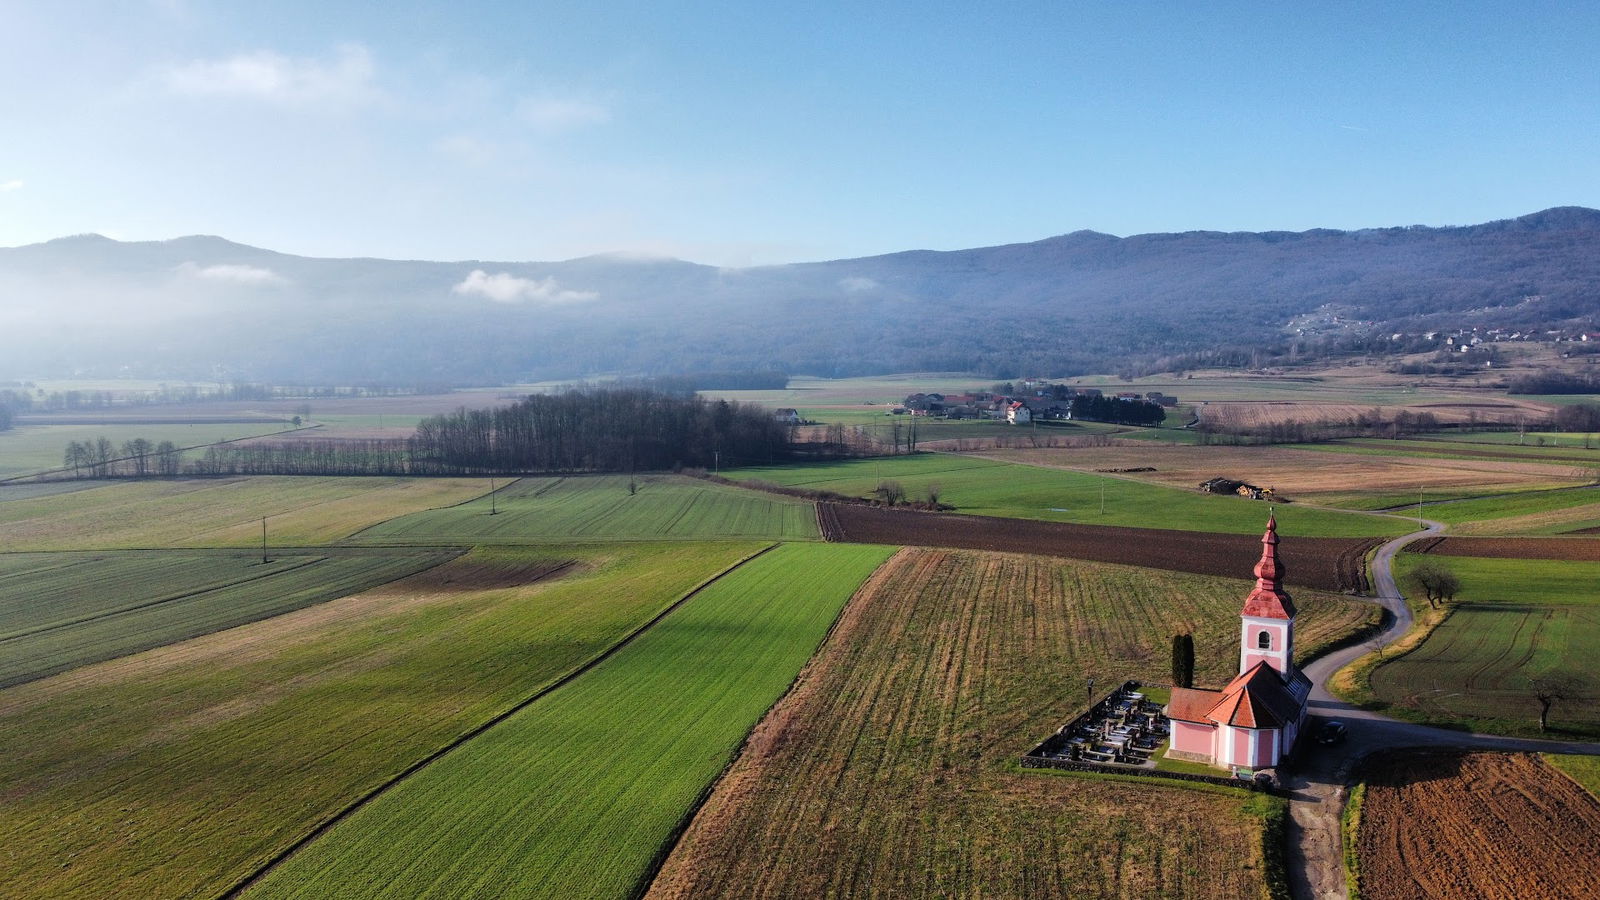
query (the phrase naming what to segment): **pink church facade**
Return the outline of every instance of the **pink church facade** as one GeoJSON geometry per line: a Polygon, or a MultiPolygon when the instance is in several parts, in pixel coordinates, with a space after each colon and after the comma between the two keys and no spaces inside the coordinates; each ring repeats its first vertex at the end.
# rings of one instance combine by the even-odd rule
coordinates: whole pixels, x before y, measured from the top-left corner
{"type": "Polygon", "coordinates": [[[1258,581],[1241,609],[1239,674],[1221,690],[1174,688],[1166,711],[1171,727],[1170,756],[1210,763],[1220,768],[1255,770],[1276,767],[1291,751],[1305,725],[1311,682],[1293,663],[1295,607],[1282,585],[1284,570],[1277,554],[1276,518],[1270,518],[1263,539],[1263,554],[1254,571],[1258,581]]]}

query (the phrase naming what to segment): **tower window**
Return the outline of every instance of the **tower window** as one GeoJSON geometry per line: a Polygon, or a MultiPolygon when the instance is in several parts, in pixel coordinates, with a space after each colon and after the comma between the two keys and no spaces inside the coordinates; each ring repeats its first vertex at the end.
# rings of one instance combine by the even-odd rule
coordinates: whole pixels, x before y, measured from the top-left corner
{"type": "Polygon", "coordinates": [[[1268,631],[1262,630],[1258,635],[1258,648],[1263,649],[1271,649],[1271,637],[1268,631]]]}

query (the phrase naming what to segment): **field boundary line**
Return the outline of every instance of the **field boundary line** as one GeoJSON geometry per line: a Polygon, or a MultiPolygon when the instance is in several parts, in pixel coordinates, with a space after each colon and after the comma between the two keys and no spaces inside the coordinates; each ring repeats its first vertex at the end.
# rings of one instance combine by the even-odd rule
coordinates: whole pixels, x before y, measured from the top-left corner
{"type": "MultiPolygon", "coordinates": [[[[773,542],[747,555],[702,581],[648,620],[635,628],[600,653],[508,708],[466,731],[356,798],[218,894],[218,900],[231,900],[259,882],[289,858],[364,807],[408,778],[550,694],[590,671],[622,650],[700,593],[757,558],[777,548],[782,542],[773,542]]],[[[543,581],[575,565],[575,560],[547,574],[543,581]]]]}
{"type": "MultiPolygon", "coordinates": [[[[347,535],[336,539],[336,543],[350,541],[365,532],[393,521],[406,515],[411,515],[417,512],[430,512],[435,510],[456,508],[481,499],[520,482],[524,478],[518,477],[504,485],[473,497],[466,498],[455,503],[440,507],[436,507],[395,516],[368,524],[347,535]]],[[[420,476],[398,476],[402,478],[415,478],[420,476]]]]}
{"type": "Polygon", "coordinates": [[[298,557],[299,561],[285,567],[262,573],[255,573],[235,581],[181,592],[119,609],[83,616],[76,619],[56,622],[33,629],[0,635],[0,645],[25,637],[33,636],[146,609],[160,605],[182,601],[213,592],[268,579],[327,561],[329,557],[317,556],[298,557]]]}
{"type": "Polygon", "coordinates": [[[821,652],[833,638],[839,625],[852,605],[856,603],[868,586],[896,561],[907,555],[911,548],[901,546],[868,575],[841,607],[813,649],[809,657],[783,691],[757,718],[723,768],[699,793],[658,849],[628,895],[629,900],[638,900],[646,895],[670,857],[706,803],[747,751],[751,737],[781,703],[787,699],[811,672],[821,652]]]}

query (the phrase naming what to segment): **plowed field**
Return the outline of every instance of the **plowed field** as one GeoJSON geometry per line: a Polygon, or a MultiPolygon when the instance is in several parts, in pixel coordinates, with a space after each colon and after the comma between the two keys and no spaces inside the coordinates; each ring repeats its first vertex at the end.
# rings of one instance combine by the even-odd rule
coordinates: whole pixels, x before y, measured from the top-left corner
{"type": "MultiPolygon", "coordinates": [[[[826,540],[865,543],[950,547],[1023,553],[1127,564],[1207,575],[1246,577],[1260,552],[1258,536],[1056,523],[1029,520],[902,511],[849,504],[819,503],[818,518],[826,540]]],[[[1290,583],[1326,590],[1366,589],[1365,557],[1383,538],[1282,538],[1280,549],[1290,583]]]]}
{"type": "Polygon", "coordinates": [[[1455,753],[1384,754],[1370,765],[1358,839],[1361,896],[1370,900],[1429,898],[1483,898],[1511,900],[1530,898],[1593,898],[1600,895],[1600,801],[1533,754],[1455,753]]]}
{"type": "Polygon", "coordinates": [[[1581,561],[1600,561],[1600,539],[1590,538],[1543,537],[1511,538],[1436,537],[1423,539],[1409,546],[1408,552],[1453,556],[1581,561]]]}

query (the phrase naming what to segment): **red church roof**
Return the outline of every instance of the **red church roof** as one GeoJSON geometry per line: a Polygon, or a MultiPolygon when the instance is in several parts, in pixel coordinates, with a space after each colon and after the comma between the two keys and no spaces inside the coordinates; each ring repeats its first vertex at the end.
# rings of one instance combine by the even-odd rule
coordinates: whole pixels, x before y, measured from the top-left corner
{"type": "Polygon", "coordinates": [[[1248,728],[1279,728],[1298,719],[1301,706],[1290,693],[1280,674],[1265,662],[1259,662],[1235,678],[1222,692],[1222,697],[1208,713],[1207,718],[1215,723],[1248,728]]]}
{"type": "Polygon", "coordinates": [[[1242,616],[1266,618],[1289,619],[1294,617],[1296,611],[1289,594],[1281,587],[1285,569],[1277,554],[1278,537],[1276,531],[1275,516],[1270,516],[1262,539],[1263,553],[1254,570],[1257,580],[1256,586],[1247,597],[1241,612],[1242,616]]]}

